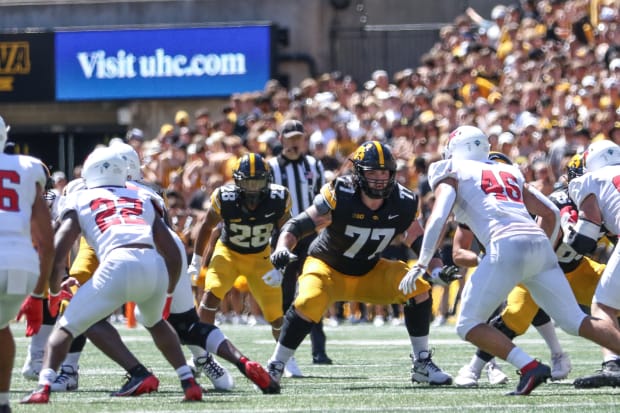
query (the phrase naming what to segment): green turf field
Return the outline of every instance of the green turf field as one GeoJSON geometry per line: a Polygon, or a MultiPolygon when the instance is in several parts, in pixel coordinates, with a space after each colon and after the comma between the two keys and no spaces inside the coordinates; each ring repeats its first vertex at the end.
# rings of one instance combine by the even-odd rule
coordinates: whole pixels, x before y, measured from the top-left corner
{"type": "MultiPolygon", "coordinates": [[[[297,353],[298,363],[306,377],[299,379],[283,379],[281,395],[263,395],[231,365],[221,360],[235,378],[237,388],[231,393],[208,392],[201,403],[181,403],[182,393],[175,373],[158,352],[144,328],[130,330],[119,327],[131,350],[161,379],[159,392],[135,398],[110,398],[107,393],[120,387],[123,381],[124,372],[101,354],[91,343],[87,344],[80,366],[80,387],[78,392],[52,395],[52,403],[47,406],[19,406],[17,401],[36,384],[24,380],[20,373],[27,345],[22,324],[12,326],[17,338],[18,350],[12,385],[11,401],[14,412],[176,412],[180,411],[251,412],[267,411],[272,412],[480,412],[620,412],[620,389],[576,390],[571,384],[573,378],[591,372],[600,367],[600,353],[597,347],[583,339],[569,336],[560,331],[560,340],[572,357],[573,371],[566,381],[542,385],[529,397],[508,397],[503,394],[513,389],[518,379],[513,368],[501,360],[500,365],[511,379],[507,385],[490,387],[483,376],[478,389],[463,389],[452,386],[433,387],[410,383],[410,345],[404,326],[343,325],[336,328],[326,328],[329,355],[336,363],[331,366],[316,366],[311,363],[309,339],[304,342],[297,353]]],[[[438,365],[453,375],[470,359],[474,347],[461,341],[449,325],[431,330],[431,343],[435,351],[434,359],[438,365]]],[[[246,355],[264,364],[274,348],[268,327],[258,327],[223,325],[222,330],[246,355]]],[[[532,354],[549,363],[550,356],[542,340],[531,328],[526,335],[517,339],[518,343],[532,354]]],[[[201,377],[200,383],[210,387],[208,380],[201,377]]]]}

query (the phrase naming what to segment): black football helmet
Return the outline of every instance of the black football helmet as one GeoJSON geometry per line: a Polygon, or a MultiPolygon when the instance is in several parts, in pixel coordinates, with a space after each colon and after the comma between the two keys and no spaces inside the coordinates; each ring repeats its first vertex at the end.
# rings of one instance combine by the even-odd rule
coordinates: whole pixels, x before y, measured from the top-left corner
{"type": "Polygon", "coordinates": [[[582,176],[584,172],[583,154],[579,153],[574,155],[571,159],[567,165],[567,178],[568,182],[572,181],[575,178],[582,176]]]}
{"type": "Polygon", "coordinates": [[[271,181],[271,176],[270,169],[267,163],[260,154],[253,153],[248,153],[239,158],[233,170],[233,177],[240,194],[242,200],[249,209],[255,209],[259,204],[269,194],[269,184],[271,181]]]}
{"type": "Polygon", "coordinates": [[[354,179],[359,188],[371,198],[380,199],[389,197],[395,185],[396,162],[389,147],[377,141],[369,141],[362,144],[355,152],[351,161],[354,166],[354,179]],[[382,181],[376,180],[370,180],[366,178],[365,171],[372,170],[387,170],[390,172],[388,181],[382,189],[372,188],[371,185],[375,186],[382,181]]]}
{"type": "Polygon", "coordinates": [[[509,157],[504,154],[500,152],[495,151],[491,151],[488,156],[488,160],[496,162],[511,165],[513,164],[509,157]]]}

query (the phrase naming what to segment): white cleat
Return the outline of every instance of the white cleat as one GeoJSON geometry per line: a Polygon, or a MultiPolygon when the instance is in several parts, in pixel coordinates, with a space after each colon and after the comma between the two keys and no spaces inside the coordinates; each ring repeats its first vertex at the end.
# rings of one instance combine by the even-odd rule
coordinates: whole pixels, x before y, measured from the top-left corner
{"type": "Polygon", "coordinates": [[[413,383],[419,382],[420,383],[427,383],[431,385],[451,385],[453,380],[451,375],[446,373],[434,363],[431,357],[433,352],[428,351],[424,351],[419,354],[425,353],[425,357],[413,361],[413,365],[411,371],[411,379],[413,383]]]}
{"type": "Polygon", "coordinates": [[[284,376],[288,378],[298,378],[303,377],[303,375],[299,367],[298,366],[294,357],[291,357],[288,361],[285,366],[284,372],[284,376]]]}
{"type": "Polygon", "coordinates": [[[23,377],[28,380],[35,381],[39,380],[39,374],[42,367],[44,351],[31,351],[30,347],[29,345],[26,359],[24,365],[21,370],[23,377]]]}
{"type": "Polygon", "coordinates": [[[225,391],[231,391],[234,387],[234,382],[233,378],[227,370],[217,362],[213,356],[209,353],[206,354],[208,355],[199,357],[193,359],[194,371],[200,371],[206,375],[212,383],[216,390],[225,391]]]}
{"type": "Polygon", "coordinates": [[[78,387],[79,373],[72,366],[66,365],[62,365],[60,373],[52,384],[50,388],[52,392],[62,392],[77,391],[78,387]]]}
{"type": "Polygon", "coordinates": [[[456,377],[454,378],[454,382],[456,386],[461,387],[474,387],[478,386],[478,381],[480,377],[480,372],[475,372],[469,363],[461,368],[458,372],[456,377]]]}
{"type": "Polygon", "coordinates": [[[562,380],[567,378],[572,369],[572,364],[569,356],[567,352],[558,353],[552,354],[551,359],[551,380],[553,381],[562,380]]]}
{"type": "Polygon", "coordinates": [[[493,385],[497,385],[506,384],[509,380],[508,376],[503,372],[499,366],[495,361],[495,359],[493,359],[487,363],[486,368],[486,372],[489,384],[493,385]]]}

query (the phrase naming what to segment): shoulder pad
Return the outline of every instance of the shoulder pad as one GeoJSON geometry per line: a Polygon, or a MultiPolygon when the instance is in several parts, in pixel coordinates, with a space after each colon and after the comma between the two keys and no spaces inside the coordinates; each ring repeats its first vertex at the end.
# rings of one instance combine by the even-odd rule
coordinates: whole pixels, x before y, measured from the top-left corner
{"type": "Polygon", "coordinates": [[[593,193],[590,185],[591,179],[590,180],[591,174],[588,173],[580,177],[573,179],[569,184],[569,194],[575,205],[579,208],[584,199],[589,195],[593,193]]]}
{"type": "Polygon", "coordinates": [[[453,164],[452,160],[442,160],[433,163],[429,166],[428,177],[429,184],[432,190],[434,190],[437,184],[446,178],[457,176],[453,168],[453,164]]]}

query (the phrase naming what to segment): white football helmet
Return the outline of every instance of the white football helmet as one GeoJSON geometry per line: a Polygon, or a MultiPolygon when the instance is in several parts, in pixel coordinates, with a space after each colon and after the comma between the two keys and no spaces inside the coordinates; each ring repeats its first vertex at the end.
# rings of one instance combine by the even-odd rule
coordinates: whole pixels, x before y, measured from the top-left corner
{"type": "Polygon", "coordinates": [[[583,166],[586,172],[591,172],[609,165],[616,165],[620,164],[620,146],[608,140],[600,140],[589,145],[583,154],[583,166]]]}
{"type": "Polygon", "coordinates": [[[6,126],[6,125],[2,117],[0,117],[0,152],[4,150],[5,145],[7,141],[8,136],[8,132],[10,128],[10,127],[6,126]]]}
{"type": "Polygon", "coordinates": [[[487,136],[477,127],[465,125],[459,127],[450,133],[448,142],[445,149],[444,158],[447,159],[470,160],[487,161],[490,148],[490,144],[487,136]]]}
{"type": "Polygon", "coordinates": [[[124,187],[127,179],[127,163],[115,149],[107,147],[102,147],[94,150],[88,157],[84,163],[82,174],[84,180],[87,188],[92,188],[104,186],[117,186],[124,187]]]}
{"type": "Polygon", "coordinates": [[[127,164],[127,180],[138,181],[142,179],[142,172],[140,166],[140,161],[139,156],[135,150],[132,146],[121,141],[114,141],[110,143],[110,147],[117,151],[126,162],[127,164]]]}

